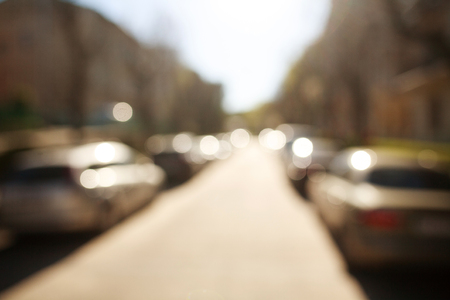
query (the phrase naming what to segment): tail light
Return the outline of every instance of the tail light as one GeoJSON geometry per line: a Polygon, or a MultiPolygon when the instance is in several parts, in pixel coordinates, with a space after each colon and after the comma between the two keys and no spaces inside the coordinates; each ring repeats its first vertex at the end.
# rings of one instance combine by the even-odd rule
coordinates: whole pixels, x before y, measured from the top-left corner
{"type": "Polygon", "coordinates": [[[359,222],[363,225],[370,227],[379,229],[390,230],[397,229],[403,226],[404,222],[404,215],[398,211],[384,210],[377,210],[373,211],[360,212],[359,216],[359,222]]]}

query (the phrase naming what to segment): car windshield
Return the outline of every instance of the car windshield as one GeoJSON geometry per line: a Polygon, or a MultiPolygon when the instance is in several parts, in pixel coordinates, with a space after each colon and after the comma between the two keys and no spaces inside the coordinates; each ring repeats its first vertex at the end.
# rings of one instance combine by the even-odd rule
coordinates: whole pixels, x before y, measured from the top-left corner
{"type": "Polygon", "coordinates": [[[70,181],[70,170],[68,167],[58,166],[53,166],[51,167],[43,167],[27,169],[18,171],[11,174],[7,181],[18,183],[42,183],[44,182],[61,180],[66,181],[70,181]]]}
{"type": "Polygon", "coordinates": [[[371,172],[368,178],[368,182],[378,185],[389,187],[401,188],[422,189],[450,190],[450,179],[449,175],[431,170],[419,169],[395,169],[387,168],[385,169],[378,169],[371,172]]]}

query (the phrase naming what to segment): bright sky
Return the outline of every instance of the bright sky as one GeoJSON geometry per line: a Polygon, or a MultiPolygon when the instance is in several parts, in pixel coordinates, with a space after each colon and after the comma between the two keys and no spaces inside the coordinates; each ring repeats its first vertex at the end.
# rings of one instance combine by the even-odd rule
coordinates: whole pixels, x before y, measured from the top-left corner
{"type": "Polygon", "coordinates": [[[141,41],[151,44],[158,40],[176,48],[183,63],[198,72],[206,81],[223,83],[225,95],[224,108],[227,112],[233,113],[250,110],[259,104],[274,97],[291,63],[297,59],[308,45],[318,38],[326,23],[331,6],[330,0],[120,0],[79,0],[75,2],[94,9],[121,26],[141,41]]]}

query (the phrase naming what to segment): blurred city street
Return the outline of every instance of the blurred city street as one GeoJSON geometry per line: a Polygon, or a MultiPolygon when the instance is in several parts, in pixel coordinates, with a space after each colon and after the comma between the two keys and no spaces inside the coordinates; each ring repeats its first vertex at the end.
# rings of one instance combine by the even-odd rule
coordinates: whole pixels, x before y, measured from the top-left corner
{"type": "Polygon", "coordinates": [[[260,299],[366,299],[356,280],[347,273],[344,262],[328,234],[308,203],[303,201],[290,186],[276,157],[253,145],[225,161],[216,162],[186,184],[164,193],[149,206],[56,264],[47,268],[5,292],[1,299],[260,299]]]}
{"type": "Polygon", "coordinates": [[[359,0],[237,0],[164,0],[138,1],[66,0],[0,0],[0,300],[74,299],[239,300],[359,299],[376,300],[450,300],[450,46],[450,1],[412,0],[363,1],[359,0]]]}

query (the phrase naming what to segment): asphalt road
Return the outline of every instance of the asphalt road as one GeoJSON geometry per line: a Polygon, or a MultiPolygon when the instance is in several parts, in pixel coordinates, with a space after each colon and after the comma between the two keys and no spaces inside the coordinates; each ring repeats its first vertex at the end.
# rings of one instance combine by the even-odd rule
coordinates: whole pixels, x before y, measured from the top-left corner
{"type": "MultiPolygon", "coordinates": [[[[124,299],[207,300],[226,299],[232,300],[346,299],[383,299],[400,299],[414,289],[407,285],[403,294],[393,284],[405,275],[355,273],[349,275],[339,252],[309,203],[302,200],[290,186],[276,157],[255,146],[236,154],[228,160],[214,163],[186,184],[161,194],[152,204],[99,237],[80,238],[82,246],[77,242],[65,243],[56,258],[50,259],[47,267],[10,288],[0,295],[0,299],[96,299],[124,299]]],[[[5,252],[18,253],[7,249],[0,252],[0,267],[5,252]]],[[[430,297],[430,291],[423,293],[430,297]]],[[[430,287],[425,285],[423,292],[430,287]]],[[[10,263],[12,269],[17,267],[10,263]]]]}

